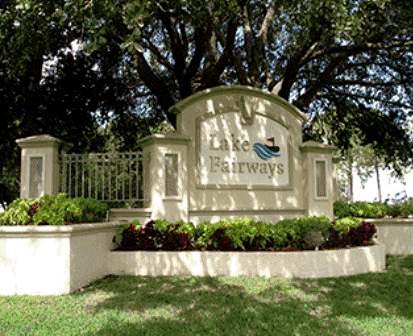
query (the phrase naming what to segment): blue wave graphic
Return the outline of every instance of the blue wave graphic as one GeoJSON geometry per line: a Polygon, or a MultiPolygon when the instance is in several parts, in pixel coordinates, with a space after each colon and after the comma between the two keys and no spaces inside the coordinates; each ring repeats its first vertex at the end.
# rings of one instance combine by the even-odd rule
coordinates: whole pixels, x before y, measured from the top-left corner
{"type": "Polygon", "coordinates": [[[263,160],[267,160],[273,157],[279,157],[280,155],[281,154],[277,154],[268,149],[264,144],[258,143],[256,143],[253,145],[253,149],[254,151],[258,156],[260,158],[263,160]]]}

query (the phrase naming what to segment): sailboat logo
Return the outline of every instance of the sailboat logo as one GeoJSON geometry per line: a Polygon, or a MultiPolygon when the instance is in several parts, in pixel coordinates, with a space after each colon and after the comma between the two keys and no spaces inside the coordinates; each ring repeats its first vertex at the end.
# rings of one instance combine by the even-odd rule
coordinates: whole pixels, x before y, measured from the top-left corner
{"type": "Polygon", "coordinates": [[[274,142],[274,138],[270,138],[266,140],[269,142],[272,142],[272,146],[269,146],[265,144],[259,143],[258,142],[253,145],[253,149],[254,151],[258,156],[260,158],[263,160],[267,160],[273,157],[279,157],[280,155],[281,154],[277,154],[280,150],[279,146],[275,146],[274,142]]]}

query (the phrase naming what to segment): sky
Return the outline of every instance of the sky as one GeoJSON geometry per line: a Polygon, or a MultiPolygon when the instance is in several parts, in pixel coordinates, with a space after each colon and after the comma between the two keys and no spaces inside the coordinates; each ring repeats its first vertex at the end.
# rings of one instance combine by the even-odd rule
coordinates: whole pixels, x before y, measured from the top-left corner
{"type": "MultiPolygon", "coordinates": [[[[381,185],[383,202],[389,195],[391,198],[395,198],[395,195],[400,192],[406,191],[407,197],[413,197],[413,172],[405,175],[405,180],[406,184],[404,185],[402,182],[398,181],[391,177],[389,173],[385,171],[379,171],[381,185]]],[[[354,201],[366,201],[370,202],[378,200],[378,192],[376,175],[373,175],[367,182],[364,189],[361,184],[360,180],[355,174],[354,183],[354,201]]]]}

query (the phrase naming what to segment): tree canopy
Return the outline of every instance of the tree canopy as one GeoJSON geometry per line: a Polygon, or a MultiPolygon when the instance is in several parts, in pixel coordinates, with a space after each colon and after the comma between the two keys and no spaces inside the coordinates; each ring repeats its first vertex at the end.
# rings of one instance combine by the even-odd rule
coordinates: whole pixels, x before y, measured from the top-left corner
{"type": "MultiPolygon", "coordinates": [[[[324,139],[345,149],[351,147],[350,135],[355,132],[363,145],[371,144],[378,155],[394,168],[410,165],[413,157],[412,140],[406,126],[412,113],[413,55],[413,22],[412,1],[400,0],[207,0],[5,0],[0,5],[0,93],[6,121],[0,127],[2,137],[9,139],[45,132],[79,144],[78,149],[98,148],[102,141],[98,125],[111,120],[111,130],[120,136],[137,134],[135,127],[164,119],[175,125],[176,117],[169,109],[176,102],[200,90],[220,85],[243,84],[270,91],[289,101],[308,115],[309,120],[304,129],[306,139],[324,139]],[[322,127],[315,127],[320,118],[331,126],[332,137],[326,137],[322,127]],[[69,45],[74,40],[82,47],[75,56],[69,45]],[[52,59],[54,63],[53,69],[45,72],[45,65],[52,59]],[[74,117],[82,121],[74,125],[74,117]]],[[[132,146],[122,140],[122,147],[132,146]]]]}
{"type": "Polygon", "coordinates": [[[412,51],[413,15],[410,1],[398,0],[286,0],[257,1],[253,0],[207,1],[191,0],[131,1],[127,0],[117,1],[84,2],[79,0],[70,0],[65,10],[76,14],[84,33],[84,40],[92,50],[113,42],[125,50],[125,57],[130,58],[140,84],[136,89],[149,98],[152,109],[160,108],[174,126],[176,117],[168,110],[174,103],[202,89],[224,84],[243,84],[274,92],[298,107],[311,118],[305,129],[308,137],[316,136],[312,126],[318,116],[334,113],[334,118],[327,118],[341,139],[336,143],[342,147],[350,146],[348,134],[356,130],[363,144],[372,144],[377,152],[386,156],[387,164],[398,162],[407,166],[412,161],[411,138],[406,133],[406,124],[412,111],[413,56],[412,51]]]}

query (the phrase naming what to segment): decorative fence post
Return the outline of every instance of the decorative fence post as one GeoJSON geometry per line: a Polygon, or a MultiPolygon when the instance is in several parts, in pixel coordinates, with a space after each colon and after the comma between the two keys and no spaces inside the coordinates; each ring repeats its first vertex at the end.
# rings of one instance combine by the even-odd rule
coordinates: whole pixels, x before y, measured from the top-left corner
{"type": "Polygon", "coordinates": [[[16,140],[17,143],[21,149],[21,177],[20,198],[25,199],[34,199],[46,195],[53,195],[59,193],[59,164],[58,160],[59,148],[62,143],[61,140],[49,135],[38,135],[16,140]]]}
{"type": "Polygon", "coordinates": [[[144,198],[146,202],[145,206],[151,208],[152,212],[152,219],[164,219],[173,222],[180,220],[189,221],[188,206],[188,194],[187,185],[188,181],[187,162],[187,147],[191,139],[176,133],[167,133],[165,134],[155,134],[142,139],[138,142],[142,148],[144,165],[144,198]]]}
{"type": "Polygon", "coordinates": [[[325,215],[330,218],[334,218],[333,209],[334,196],[333,183],[333,154],[336,149],[335,146],[326,145],[314,142],[315,141],[307,141],[300,146],[300,149],[303,156],[304,170],[304,183],[303,188],[306,192],[304,199],[306,203],[306,216],[316,216],[325,215]]]}

